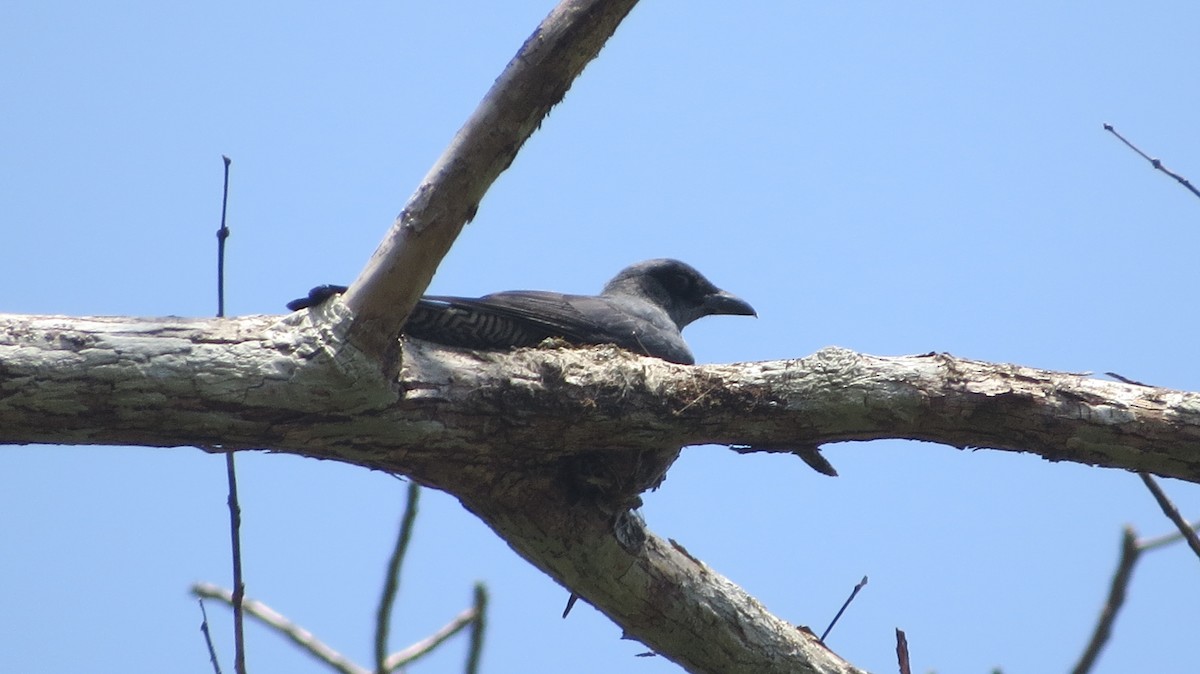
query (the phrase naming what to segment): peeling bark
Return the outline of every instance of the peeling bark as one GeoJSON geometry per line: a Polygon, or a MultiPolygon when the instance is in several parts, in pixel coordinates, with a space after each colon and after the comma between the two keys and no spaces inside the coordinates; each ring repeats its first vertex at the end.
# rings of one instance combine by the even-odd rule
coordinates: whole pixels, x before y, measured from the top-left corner
{"type": "Polygon", "coordinates": [[[332,458],[410,474],[428,463],[484,464],[501,459],[522,466],[595,451],[659,451],[691,444],[716,443],[780,452],[838,441],[895,438],[925,440],[965,448],[987,448],[1036,453],[1044,457],[1200,481],[1200,395],[1095,379],[1081,375],[962,359],[944,354],[880,358],[831,347],[801,359],[690,367],[639,357],[612,347],[523,349],[510,352],[473,352],[406,340],[400,381],[383,381],[374,362],[343,341],[347,314],[342,304],[332,301],[313,313],[221,319],[78,318],[0,315],[0,441],[8,443],[50,442],[83,444],[220,445],[231,448],[262,448],[332,458]]]}

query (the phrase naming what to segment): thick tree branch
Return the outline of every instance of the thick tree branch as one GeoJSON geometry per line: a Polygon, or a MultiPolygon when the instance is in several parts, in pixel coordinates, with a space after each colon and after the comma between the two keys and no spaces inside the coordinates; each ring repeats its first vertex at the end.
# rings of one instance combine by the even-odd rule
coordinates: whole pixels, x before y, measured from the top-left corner
{"type": "Polygon", "coordinates": [[[1200,482],[1200,395],[939,355],[884,358],[831,348],[796,360],[690,367],[639,357],[614,347],[525,349],[511,352],[469,352],[406,339],[399,382],[383,380],[375,361],[345,343],[349,313],[338,299],[307,313],[226,320],[84,318],[0,315],[0,443],[191,445],[265,449],[333,459],[399,473],[454,494],[527,558],[655,650],[693,671],[854,671],[806,632],[785,624],[677,545],[654,537],[627,509],[638,493],[658,481],[683,444],[722,443],[780,452],[845,440],[911,438],[953,445],[1033,452],[1050,459],[1125,468],[1200,482]]]}
{"type": "Polygon", "coordinates": [[[422,181],[376,252],[347,292],[346,303],[357,314],[351,329],[351,342],[383,361],[386,370],[394,360],[394,346],[405,318],[429,284],[436,269],[465,224],[473,218],[488,187],[510,165],[524,142],[532,135],[552,107],[563,98],[573,81],[598,53],[637,0],[565,0],[549,14],[508,65],[472,115],[422,181]]]}
{"type": "Polygon", "coordinates": [[[92,318],[0,315],[0,443],[195,445],[269,449],[332,458],[413,474],[430,465],[480,465],[502,452],[503,461],[540,463],[597,449],[637,451],[704,443],[744,445],[771,452],[846,440],[908,438],[966,447],[1032,452],[1049,459],[1122,468],[1200,482],[1200,395],[1017,366],[972,361],[941,354],[888,358],[829,348],[803,359],[692,367],[639,357],[612,347],[469,352],[408,340],[398,395],[368,358],[343,344],[347,312],[334,300],[315,313],[227,320],[92,318]]]}
{"type": "Polygon", "coordinates": [[[506,480],[489,488],[479,488],[462,498],[465,505],[482,518],[520,554],[604,613],[631,635],[690,671],[729,674],[841,673],[861,672],[821,645],[811,631],[778,619],[739,587],[692,556],[680,544],[662,539],[645,529],[639,517],[628,512],[612,518],[600,509],[573,502],[569,494],[553,483],[552,476],[538,476],[530,480],[506,480]]]}

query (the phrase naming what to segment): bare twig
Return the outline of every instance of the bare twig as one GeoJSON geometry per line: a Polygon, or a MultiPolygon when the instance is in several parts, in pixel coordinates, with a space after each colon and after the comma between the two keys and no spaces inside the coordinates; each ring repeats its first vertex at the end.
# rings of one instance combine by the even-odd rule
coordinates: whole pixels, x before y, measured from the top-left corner
{"type": "MultiPolygon", "coordinates": [[[[393,672],[417,660],[430,652],[437,646],[466,628],[471,627],[471,640],[467,669],[468,674],[477,672],[481,651],[487,599],[486,588],[481,584],[476,584],[474,605],[455,616],[450,622],[428,637],[386,657],[381,670],[388,673],[393,672]]],[[[289,620],[260,601],[244,598],[243,603],[245,613],[277,631],[317,659],[342,674],[377,674],[371,670],[361,667],[319,640],[312,633],[289,620]]],[[[229,590],[207,583],[196,583],[190,590],[195,597],[215,599],[232,607],[234,597],[229,590]]]]}
{"type": "Polygon", "coordinates": [[[399,575],[411,536],[418,508],[420,485],[410,480],[407,491],[406,502],[396,543],[388,564],[384,586],[377,612],[375,642],[375,666],[377,674],[385,674],[390,669],[386,664],[388,659],[387,650],[388,634],[390,629],[391,615],[399,585],[399,575]]]}
{"type": "Polygon", "coordinates": [[[205,606],[202,598],[198,598],[198,602],[202,613],[202,622],[200,627],[210,656],[210,661],[213,667],[214,674],[222,674],[215,648],[211,638],[205,606]]]}
{"type": "MultiPolygon", "coordinates": [[[[1120,558],[1112,582],[1108,599],[1103,608],[1089,643],[1074,670],[1074,674],[1086,674],[1093,666],[1100,652],[1110,637],[1115,618],[1124,601],[1134,566],[1139,559],[1142,553],[1173,543],[1185,537],[1184,530],[1194,538],[1196,529],[1200,527],[1200,523],[1176,522],[1180,530],[1173,533],[1153,538],[1138,540],[1132,527],[1126,527],[1123,533],[1120,558]]],[[[1156,499],[1161,492],[1154,481],[1144,474],[1140,474],[1153,494],[1157,490],[1156,499]]]]}
{"type": "Polygon", "coordinates": [[[479,607],[472,607],[462,611],[448,623],[433,634],[387,657],[384,664],[386,672],[391,672],[410,664],[428,654],[439,645],[463,630],[473,625],[480,616],[479,607]]]}
{"type": "Polygon", "coordinates": [[[481,583],[476,583],[474,590],[474,609],[476,617],[471,627],[470,640],[467,663],[465,669],[465,674],[477,674],[481,659],[484,633],[486,626],[486,611],[488,600],[488,594],[485,586],[481,583]]]}
{"type": "Polygon", "coordinates": [[[1167,517],[1175,524],[1183,538],[1187,541],[1189,546],[1196,555],[1200,558],[1200,540],[1190,524],[1181,516],[1178,510],[1165,494],[1150,474],[1144,472],[1139,475],[1167,517]]]}
{"type": "Polygon", "coordinates": [[[1184,177],[1166,168],[1158,158],[1152,158],[1135,145],[1121,135],[1111,124],[1105,123],[1102,128],[1111,133],[1139,155],[1150,163],[1152,167],[1164,173],[1174,179],[1190,191],[1196,196],[1200,198],[1200,191],[1195,187],[1184,177]]]}
{"type": "Polygon", "coordinates": [[[226,221],[229,187],[229,180],[231,160],[228,156],[222,155],[224,166],[224,179],[220,227],[217,232],[218,244],[217,275],[218,317],[224,317],[224,277],[225,243],[230,234],[230,230],[226,225],[226,221]]]}
{"type": "Polygon", "coordinates": [[[853,600],[861,590],[868,582],[868,577],[864,575],[861,581],[855,586],[845,602],[834,617],[829,625],[818,640],[823,644],[825,639],[853,600]]]}
{"type": "Polygon", "coordinates": [[[235,659],[234,665],[236,674],[246,674],[244,635],[243,603],[245,588],[243,577],[240,543],[240,527],[241,521],[237,490],[236,471],[234,463],[234,451],[225,453],[228,485],[228,505],[230,512],[231,553],[232,558],[234,591],[231,597],[234,619],[235,659]]]}
{"type": "MultiPolygon", "coordinates": [[[[244,639],[244,622],[242,612],[242,601],[244,590],[240,544],[240,507],[238,502],[234,453],[230,451],[225,453],[225,457],[228,487],[228,497],[227,501],[230,512],[231,546],[234,591],[233,598],[235,657],[234,666],[236,674],[246,674],[244,639]]],[[[229,189],[229,180],[231,159],[223,154],[224,174],[221,217],[220,226],[217,232],[218,247],[217,270],[217,318],[225,317],[224,296],[224,269],[226,241],[230,233],[226,220],[229,189]]]]}
{"type": "Polygon", "coordinates": [[[1134,566],[1142,551],[1137,542],[1136,532],[1127,525],[1122,536],[1120,557],[1117,569],[1112,580],[1108,598],[1103,608],[1091,639],[1073,670],[1073,674],[1085,674],[1091,670],[1100,652],[1111,636],[1112,627],[1117,614],[1124,602],[1134,566]]]}
{"type": "MultiPolygon", "coordinates": [[[[1138,546],[1144,552],[1159,548],[1173,543],[1183,538],[1183,534],[1179,531],[1152,538],[1139,540],[1138,546]]],[[[1200,521],[1196,522],[1188,523],[1188,528],[1194,531],[1200,529],[1200,521]]]]}
{"type": "MultiPolygon", "coordinates": [[[[266,605],[256,600],[243,598],[243,607],[246,613],[279,632],[311,655],[342,674],[373,674],[370,670],[360,667],[316,638],[312,633],[293,623],[266,605]]],[[[194,596],[218,600],[233,606],[233,595],[229,590],[205,583],[197,583],[192,586],[191,590],[194,596]]]]}
{"type": "Polygon", "coordinates": [[[907,642],[905,633],[898,628],[895,630],[896,638],[896,649],[900,674],[911,674],[910,660],[907,642]]]}

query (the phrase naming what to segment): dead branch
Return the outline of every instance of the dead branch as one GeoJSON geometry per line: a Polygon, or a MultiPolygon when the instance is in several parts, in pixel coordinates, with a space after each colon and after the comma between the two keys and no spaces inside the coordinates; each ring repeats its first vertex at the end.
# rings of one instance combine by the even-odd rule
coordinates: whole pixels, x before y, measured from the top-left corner
{"type": "Polygon", "coordinates": [[[406,316],[429,284],[436,269],[465,224],[472,220],[487,189],[507,167],[553,106],[564,97],[572,82],[598,53],[624,17],[631,11],[637,0],[564,0],[550,13],[517,53],[413,194],[384,239],[346,295],[346,302],[356,315],[350,330],[352,343],[380,360],[385,371],[392,371],[396,341],[406,316]]]}
{"type": "MultiPolygon", "coordinates": [[[[1089,378],[1083,375],[967,360],[943,354],[879,358],[832,347],[801,359],[692,367],[638,357],[612,347],[469,352],[408,340],[399,386],[381,379],[369,359],[356,359],[326,341],[340,339],[344,324],[298,314],[287,317],[247,317],[234,320],[79,318],[0,315],[0,443],[194,445],[244,449],[264,448],[340,460],[411,475],[446,489],[438,474],[479,465],[486,456],[510,466],[538,465],[593,452],[645,451],[707,443],[772,447],[812,446],[848,440],[908,438],[966,447],[1036,453],[1048,459],[1127,469],[1198,482],[1200,471],[1200,395],[1089,378]]],[[[335,301],[327,311],[343,311],[335,301]]]]}
{"type": "MultiPolygon", "coordinates": [[[[292,622],[260,601],[247,598],[242,601],[245,612],[286,637],[315,658],[342,674],[373,674],[370,670],[360,667],[341,654],[319,640],[310,632],[292,622]]],[[[232,606],[234,601],[232,594],[229,590],[205,583],[196,583],[191,589],[193,595],[202,598],[210,598],[232,606]]]]}
{"type": "Polygon", "coordinates": [[[1200,481],[1200,395],[937,354],[886,358],[832,348],[796,360],[690,367],[639,357],[612,347],[469,352],[406,340],[400,378],[385,382],[373,362],[339,346],[346,325],[344,304],[336,300],[311,313],[218,321],[0,316],[0,443],[187,445],[262,448],[342,461],[403,474],[455,495],[524,556],[659,653],[694,671],[853,671],[809,634],[772,616],[744,592],[675,546],[654,536],[623,510],[660,479],[682,445],[713,442],[776,448],[879,438],[910,438],[968,447],[1034,452],[1047,458],[1123,468],[1200,481]],[[599,494],[586,492],[600,477],[610,482],[599,494]]]}

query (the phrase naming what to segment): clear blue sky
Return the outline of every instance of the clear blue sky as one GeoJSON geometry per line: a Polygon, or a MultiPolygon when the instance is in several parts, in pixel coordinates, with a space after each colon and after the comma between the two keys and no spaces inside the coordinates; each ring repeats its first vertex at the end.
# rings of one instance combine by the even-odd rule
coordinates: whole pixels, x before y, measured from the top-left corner
{"type": "MultiPolygon", "coordinates": [[[[1200,5],[1193,2],[933,3],[794,2],[712,3],[660,0],[640,5],[491,191],[434,280],[433,292],[465,295],[518,287],[593,292],[624,264],[653,256],[681,257],[756,306],[761,318],[712,317],[686,332],[702,363],[799,357],[831,344],[887,356],[935,351],[1060,370],[1113,372],[1174,388],[1200,390],[1194,293],[1200,285],[1200,202],[1100,130],[1109,121],[1175,169],[1200,182],[1200,97],[1194,84],[1200,5]]],[[[0,205],[5,213],[2,312],[206,316],[215,311],[213,265],[223,153],[233,157],[228,312],[273,313],[315,283],[352,280],[441,149],[552,3],[45,3],[0,6],[0,205]]],[[[987,451],[965,452],[930,444],[879,442],[826,448],[842,477],[822,478],[790,456],[738,456],[720,447],[689,448],[643,510],[649,524],[749,590],[782,618],[821,629],[864,573],[871,581],[829,640],[838,653],[872,671],[895,671],[893,628],[907,630],[916,672],[1062,672],[1078,657],[1106,590],[1124,523],[1149,536],[1171,530],[1134,475],[987,451]]],[[[0,671],[210,672],[187,586],[197,579],[229,584],[223,461],[192,448],[0,447],[0,671]]],[[[399,516],[404,486],[392,477],[334,463],[247,452],[240,457],[248,590],[361,662],[368,660],[377,591],[399,516]]],[[[488,583],[493,599],[484,671],[673,672],[587,605],[560,620],[567,593],[530,567],[446,494],[427,492],[396,612],[395,646],[420,638],[468,604],[473,580],[488,583]]],[[[1180,546],[1146,556],[1097,672],[1195,672],[1194,628],[1200,621],[1197,560],[1180,546]]],[[[251,628],[249,661],[253,672],[323,672],[275,635],[251,628]]],[[[413,672],[460,672],[462,639],[413,672]]],[[[1196,486],[1164,482],[1188,515],[1200,516],[1196,486]]],[[[214,604],[209,608],[229,672],[228,612],[214,604]]]]}

